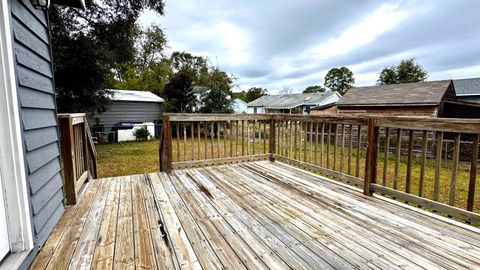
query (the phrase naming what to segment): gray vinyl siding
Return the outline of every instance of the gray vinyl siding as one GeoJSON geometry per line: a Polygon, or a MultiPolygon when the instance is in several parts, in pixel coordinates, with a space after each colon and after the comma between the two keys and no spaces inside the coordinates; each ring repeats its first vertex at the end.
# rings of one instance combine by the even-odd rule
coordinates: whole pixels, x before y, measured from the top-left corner
{"type": "Polygon", "coordinates": [[[15,69],[22,127],[22,136],[25,159],[25,168],[29,190],[35,248],[27,260],[25,268],[43,245],[57,223],[64,211],[62,184],[60,169],[59,137],[57,123],[51,55],[46,13],[33,8],[28,0],[10,0],[13,44],[15,63],[15,69]]]}
{"type": "Polygon", "coordinates": [[[113,101],[108,110],[101,114],[96,114],[89,117],[89,125],[92,127],[99,125],[104,127],[103,131],[110,131],[113,126],[117,123],[122,122],[152,122],[155,120],[160,120],[162,116],[162,103],[148,102],[120,101],[113,101]]]}

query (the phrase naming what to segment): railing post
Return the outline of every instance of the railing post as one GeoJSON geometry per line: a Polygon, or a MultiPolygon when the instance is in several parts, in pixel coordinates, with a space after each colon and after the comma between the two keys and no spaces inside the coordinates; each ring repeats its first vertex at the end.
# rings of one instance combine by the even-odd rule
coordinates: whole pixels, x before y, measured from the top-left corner
{"type": "Polygon", "coordinates": [[[172,131],[171,127],[170,116],[164,114],[162,123],[163,127],[162,128],[162,134],[160,139],[159,154],[159,163],[160,171],[170,173],[172,170],[172,160],[173,156],[172,149],[172,131]]]}
{"type": "Polygon", "coordinates": [[[275,161],[274,155],[276,152],[276,142],[275,140],[276,136],[275,125],[275,121],[274,119],[270,119],[270,124],[269,139],[269,143],[270,161],[273,162],[275,161]]]}
{"type": "Polygon", "coordinates": [[[364,194],[370,196],[374,193],[370,185],[376,183],[377,173],[378,144],[379,138],[379,127],[375,126],[374,119],[370,118],[368,121],[367,146],[366,160],[365,167],[364,193],[364,194]]]}
{"type": "Polygon", "coordinates": [[[72,118],[70,117],[63,117],[59,119],[62,145],[61,150],[61,155],[63,164],[64,178],[64,188],[67,205],[72,205],[76,204],[76,193],[75,186],[77,178],[76,173],[75,165],[76,163],[75,159],[74,138],[72,118]]]}

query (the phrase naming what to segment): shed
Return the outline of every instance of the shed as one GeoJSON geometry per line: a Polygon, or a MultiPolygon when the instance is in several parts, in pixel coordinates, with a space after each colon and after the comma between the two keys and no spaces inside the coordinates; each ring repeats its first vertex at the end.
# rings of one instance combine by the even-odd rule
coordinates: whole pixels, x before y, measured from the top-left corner
{"type": "Polygon", "coordinates": [[[328,92],[297,94],[266,95],[261,97],[247,104],[248,108],[248,113],[292,113],[309,114],[310,108],[324,105],[334,103],[341,99],[341,95],[337,92],[326,91],[328,92]]]}
{"type": "Polygon", "coordinates": [[[401,116],[419,116],[440,117],[444,117],[444,105],[446,100],[455,100],[455,92],[451,80],[397,84],[360,87],[354,87],[347,92],[340,101],[336,103],[339,114],[360,115],[378,115],[401,116]]]}
{"type": "Polygon", "coordinates": [[[94,132],[109,132],[125,124],[149,122],[153,122],[161,119],[163,110],[162,105],[164,101],[162,98],[148,91],[123,90],[111,89],[113,95],[111,99],[111,103],[108,110],[100,114],[94,114],[89,116],[88,122],[94,132]]]}
{"type": "Polygon", "coordinates": [[[480,105],[480,77],[476,77],[478,78],[470,78],[453,80],[454,87],[456,94],[457,100],[459,101],[479,103],[480,105]]]}
{"type": "Polygon", "coordinates": [[[319,115],[324,116],[335,115],[337,114],[337,110],[336,103],[332,103],[330,104],[324,105],[311,108],[310,113],[312,115],[319,115]]]}

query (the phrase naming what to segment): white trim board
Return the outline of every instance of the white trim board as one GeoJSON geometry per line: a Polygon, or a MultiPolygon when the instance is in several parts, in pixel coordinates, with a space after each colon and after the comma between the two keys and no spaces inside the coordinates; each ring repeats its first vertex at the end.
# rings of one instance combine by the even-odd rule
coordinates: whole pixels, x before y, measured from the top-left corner
{"type": "Polygon", "coordinates": [[[0,131],[0,148],[2,159],[2,168],[6,197],[8,221],[10,238],[10,248],[12,253],[18,253],[28,251],[33,249],[33,234],[30,209],[23,148],[19,104],[16,85],[14,61],[11,24],[10,22],[11,18],[9,0],[0,0],[0,121],[2,128],[0,131]]]}

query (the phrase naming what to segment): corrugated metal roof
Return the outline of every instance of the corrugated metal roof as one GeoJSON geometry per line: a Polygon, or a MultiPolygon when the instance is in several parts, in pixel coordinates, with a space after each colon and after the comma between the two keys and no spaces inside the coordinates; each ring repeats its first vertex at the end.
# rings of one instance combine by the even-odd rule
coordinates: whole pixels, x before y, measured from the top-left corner
{"type": "Polygon", "coordinates": [[[148,91],[125,90],[112,89],[108,89],[113,92],[112,100],[117,101],[131,101],[146,102],[150,102],[163,103],[164,99],[148,91]]]}
{"type": "Polygon", "coordinates": [[[317,105],[322,103],[326,99],[332,95],[336,95],[336,92],[332,92],[328,91],[328,92],[317,93],[297,94],[268,95],[259,98],[247,104],[250,107],[262,107],[270,109],[289,109],[304,105],[317,105]]]}
{"type": "Polygon", "coordinates": [[[479,78],[475,78],[461,79],[453,80],[453,82],[455,90],[457,96],[465,96],[480,95],[480,76],[479,78]]]}
{"type": "Polygon", "coordinates": [[[361,87],[355,87],[351,89],[345,94],[341,100],[336,103],[337,107],[348,106],[381,106],[385,105],[396,106],[434,105],[439,104],[451,84],[451,80],[446,80],[442,81],[436,81],[398,84],[361,87]]]}

